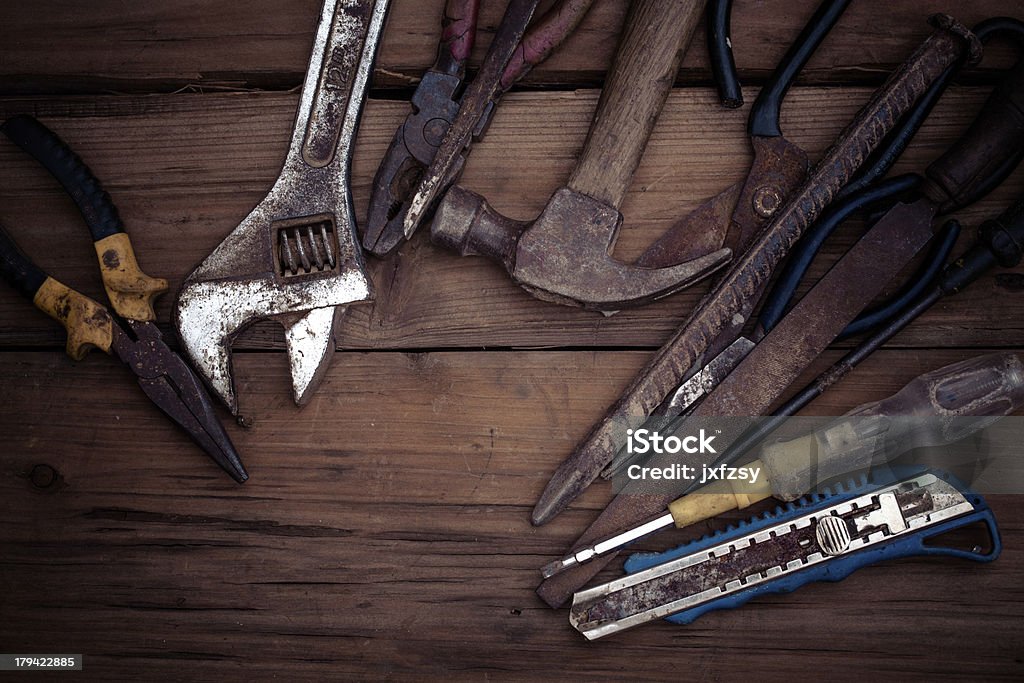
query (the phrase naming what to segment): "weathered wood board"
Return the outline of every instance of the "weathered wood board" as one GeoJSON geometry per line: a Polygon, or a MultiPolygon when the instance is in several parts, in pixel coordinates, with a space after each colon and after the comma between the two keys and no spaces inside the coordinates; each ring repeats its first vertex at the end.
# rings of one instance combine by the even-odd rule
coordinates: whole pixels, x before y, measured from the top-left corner
{"type": "MultiPolygon", "coordinates": [[[[6,649],[85,652],[90,675],[107,678],[138,672],[146,676],[375,677],[390,675],[501,677],[661,678],[682,666],[695,677],[737,678],[756,665],[770,681],[840,666],[844,680],[882,672],[923,675],[962,672],[977,677],[1014,672],[1020,663],[1019,608],[1024,517],[1016,496],[992,499],[1007,550],[990,566],[956,561],[908,560],[872,567],[838,585],[822,584],[707,617],[686,628],[656,624],[605,642],[587,645],[566,623],[566,613],[542,606],[532,593],[539,565],[556,555],[609,497],[607,487],[597,487],[546,528],[531,528],[527,513],[551,469],[647,356],[642,352],[536,352],[347,353],[337,358],[322,389],[305,410],[296,410],[282,390],[288,379],[281,354],[240,353],[240,387],[251,429],[233,431],[254,477],[245,486],[233,486],[119,376],[113,362],[102,358],[77,364],[50,352],[7,352],[0,370],[2,385],[19,387],[0,396],[0,411],[20,418],[0,435],[0,529],[4,539],[0,576],[4,591],[1,639],[6,649]],[[56,483],[43,489],[33,485],[33,467],[49,465],[58,473],[56,483]]],[[[881,352],[815,409],[833,413],[894,390],[921,371],[974,354],[963,351],[881,352]]]]}
{"type": "MultiPolygon", "coordinates": [[[[143,267],[170,280],[172,291],[271,187],[285,152],[298,95],[234,94],[0,100],[0,115],[33,111],[60,132],[104,181],[132,233],[143,267]]],[[[515,285],[498,265],[480,258],[463,258],[432,246],[425,227],[392,260],[369,260],[378,299],[373,305],[354,307],[340,331],[339,343],[348,348],[390,348],[592,346],[657,347],[681,322],[705,289],[700,285],[647,307],[622,312],[611,317],[537,301],[515,285]]],[[[622,209],[626,219],[615,254],[631,260],[675,221],[746,174],[752,156],[745,132],[746,111],[721,110],[708,89],[679,89],[671,95],[622,209]]],[[[566,181],[597,100],[594,90],[551,94],[510,94],[484,141],[475,147],[464,176],[465,186],[488,197],[496,209],[523,220],[537,215],[555,189],[566,181]]],[[[47,270],[97,296],[100,286],[87,236],[73,206],[50,177],[7,140],[0,141],[0,218],[47,270]]],[[[1024,305],[1018,280],[991,275],[930,312],[897,339],[901,345],[1012,345],[1021,338],[1024,305]],[[990,326],[989,302],[997,300],[1005,313],[998,329],[990,326]]],[[[870,88],[797,88],[784,103],[783,126],[788,136],[816,160],[869,96],[870,88]]],[[[920,172],[964,131],[987,96],[987,88],[955,87],[944,98],[894,172],[920,172]]],[[[365,215],[373,173],[408,105],[372,100],[367,107],[354,158],[353,189],[358,219],[365,215]]],[[[19,325],[0,328],[0,345],[58,344],[62,333],[9,289],[0,289],[0,316],[19,316],[19,325]]],[[[967,228],[959,249],[966,249],[978,223],[1002,210],[1024,187],[1024,168],[988,198],[957,214],[967,228]]],[[[239,342],[243,347],[283,346],[278,326],[265,323],[239,342]]],[[[818,276],[858,233],[856,224],[828,245],[810,277],[818,276]]],[[[165,297],[158,310],[161,320],[168,319],[172,299],[165,297]]]]}
{"type": "MultiPolygon", "coordinates": [[[[280,328],[262,323],[247,331],[236,347],[237,381],[246,427],[227,424],[253,479],[236,487],[152,406],[116,362],[97,353],[77,364],[62,353],[63,331],[6,287],[0,291],[0,653],[83,652],[87,678],[290,679],[712,679],[875,678],[1020,678],[1024,659],[1024,497],[991,496],[1005,546],[1002,558],[988,566],[954,560],[914,559],[868,567],[840,584],[818,584],[702,618],[687,628],[657,623],[600,643],[587,643],[534,595],[541,565],[559,556],[612,496],[598,484],[548,527],[531,528],[528,513],[551,472],[691,310],[704,287],[610,317],[535,301],[491,262],[442,252],[423,230],[392,259],[368,261],[378,298],[352,310],[338,331],[340,351],[312,403],[301,411],[291,403],[280,328]]],[[[172,291],[268,190],[283,159],[319,3],[197,0],[141,3],[42,1],[0,5],[0,117],[33,112],[60,133],[92,167],[120,207],[145,271],[170,279],[172,291]]],[[[623,208],[627,220],[614,253],[633,259],[672,222],[746,174],[751,158],[745,118],[759,87],[817,3],[737,1],[732,33],[748,106],[738,111],[720,109],[711,88],[702,40],[691,46],[623,208]]],[[[484,141],[474,148],[462,181],[510,216],[532,218],[567,176],[583,143],[628,2],[601,0],[565,48],[506,97],[484,141]]],[[[991,14],[1024,17],[1024,1],[909,0],[896,3],[853,3],[785,101],[782,126],[816,160],[885,75],[928,34],[927,14],[949,11],[969,25],[991,14]]],[[[1024,267],[990,275],[932,309],[805,412],[831,416],[892,393],[922,372],[991,350],[1024,348],[1024,267]]],[[[85,227],[54,181],[5,139],[0,141],[0,220],[35,259],[60,279],[100,298],[99,280],[85,227]]],[[[364,218],[375,168],[407,106],[410,89],[433,59],[442,0],[395,0],[357,141],[351,182],[358,219],[364,218]]],[[[958,76],[894,172],[921,171],[964,131],[1014,50],[997,44],[981,65],[958,76]]],[[[1018,170],[1002,188],[962,213],[964,249],[981,221],[999,212],[1024,191],[1024,171],[1018,170]]],[[[811,273],[816,277],[854,240],[861,226],[851,223],[826,247],[811,273]]],[[[504,4],[485,1],[474,64],[483,56],[504,4]]],[[[661,548],[723,526],[737,516],[664,536],[641,547],[661,548]]],[[[158,305],[159,322],[169,335],[170,296],[158,305]]],[[[837,346],[814,365],[819,370],[841,355],[837,346]]]]}
{"type": "MultiPolygon", "coordinates": [[[[46,0],[29,11],[11,2],[0,10],[0,38],[6,47],[0,84],[7,92],[166,92],[187,89],[202,91],[234,88],[277,90],[300,86],[320,4],[315,0],[298,0],[284,4],[266,0],[237,4],[185,0],[127,5],[113,0],[98,0],[87,4],[65,0],[46,0]]],[[[951,13],[968,27],[987,17],[1001,15],[1020,16],[1021,0],[974,0],[968,4],[951,0],[915,0],[887,4],[882,15],[875,3],[853,3],[843,17],[843,33],[835,32],[813,58],[800,78],[811,83],[880,82],[930,31],[926,18],[936,12],[951,13]]],[[[731,33],[738,67],[745,81],[765,80],[815,6],[815,0],[753,0],[735,4],[731,33]]],[[[530,74],[525,83],[532,87],[598,86],[611,61],[628,0],[600,0],[560,51],[530,74]]],[[[375,88],[403,88],[415,83],[434,59],[443,0],[399,0],[394,2],[376,68],[375,88]]],[[[689,50],[680,71],[679,84],[710,80],[703,40],[698,37],[689,50]]],[[[504,3],[484,3],[480,17],[481,32],[474,53],[474,64],[480,61],[503,12],[504,3]]],[[[1013,59],[1006,47],[998,47],[980,71],[1003,67],[1013,59]]]]}

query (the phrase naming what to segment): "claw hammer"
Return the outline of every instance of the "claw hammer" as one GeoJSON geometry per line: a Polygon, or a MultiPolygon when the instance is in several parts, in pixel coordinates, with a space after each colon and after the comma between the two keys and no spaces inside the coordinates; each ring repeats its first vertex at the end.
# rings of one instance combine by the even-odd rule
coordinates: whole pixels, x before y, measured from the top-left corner
{"type": "Polygon", "coordinates": [[[705,0],[637,0],[632,6],[614,63],[605,85],[581,155],[567,185],[557,190],[535,222],[514,221],[495,212],[483,197],[458,186],[451,188],[438,207],[432,227],[432,241],[466,255],[485,255],[503,264],[516,282],[540,300],[604,311],[640,305],[673,293],[718,270],[730,260],[731,250],[721,249],[686,262],[645,267],[620,262],[611,255],[623,217],[619,209],[674,80],[683,54],[706,5],[705,0]]]}

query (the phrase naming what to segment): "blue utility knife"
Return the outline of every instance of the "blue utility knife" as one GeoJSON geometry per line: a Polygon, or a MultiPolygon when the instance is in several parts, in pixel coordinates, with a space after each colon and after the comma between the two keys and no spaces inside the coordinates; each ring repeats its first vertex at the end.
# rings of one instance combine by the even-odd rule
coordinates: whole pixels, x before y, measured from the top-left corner
{"type": "Polygon", "coordinates": [[[740,525],[662,553],[635,554],[624,563],[628,574],[611,582],[575,593],[569,622],[590,641],[661,617],[683,625],[710,611],[736,607],[759,595],[788,592],[813,581],[839,581],[863,566],[894,558],[924,555],[952,556],[985,562],[994,560],[1002,550],[995,518],[982,497],[940,472],[926,471],[883,482],[862,480],[856,484],[808,497],[740,525]],[[982,524],[990,537],[986,548],[978,547],[968,550],[932,544],[927,541],[952,530],[976,524],[982,524]]]}

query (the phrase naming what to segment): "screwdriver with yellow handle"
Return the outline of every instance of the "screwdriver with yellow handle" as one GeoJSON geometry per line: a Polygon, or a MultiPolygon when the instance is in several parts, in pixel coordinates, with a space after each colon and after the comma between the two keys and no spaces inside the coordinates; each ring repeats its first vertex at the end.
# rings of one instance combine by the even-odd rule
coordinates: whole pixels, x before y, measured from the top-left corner
{"type": "Polygon", "coordinates": [[[1024,362],[1014,353],[994,353],[959,362],[919,376],[891,397],[863,405],[823,427],[801,437],[764,446],[760,459],[747,465],[749,471],[759,468],[763,475],[752,480],[727,480],[715,482],[670,502],[667,512],[645,523],[581,549],[541,568],[546,579],[575,565],[616,550],[670,525],[681,528],[735,509],[742,509],[770,497],[790,502],[811,491],[817,483],[891,460],[912,448],[949,444],[963,439],[1024,406],[1024,362]]]}

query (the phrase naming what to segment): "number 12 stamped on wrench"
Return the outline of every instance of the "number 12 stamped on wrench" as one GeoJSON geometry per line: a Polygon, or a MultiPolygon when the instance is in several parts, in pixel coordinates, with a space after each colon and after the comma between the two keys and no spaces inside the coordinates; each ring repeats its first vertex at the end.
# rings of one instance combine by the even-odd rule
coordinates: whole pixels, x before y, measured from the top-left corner
{"type": "Polygon", "coordinates": [[[270,192],[185,281],[176,304],[175,323],[183,346],[197,369],[234,415],[239,412],[231,365],[231,342],[240,331],[257,320],[274,319],[284,326],[295,400],[298,405],[306,403],[320,382],[334,350],[334,326],[348,304],[372,301],[372,291],[357,244],[349,181],[350,160],[357,126],[389,0],[324,0],[285,165],[270,192]]]}

